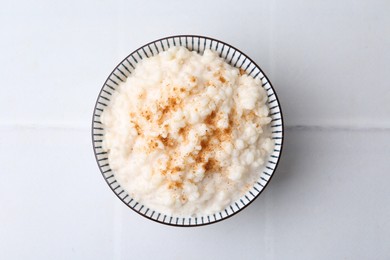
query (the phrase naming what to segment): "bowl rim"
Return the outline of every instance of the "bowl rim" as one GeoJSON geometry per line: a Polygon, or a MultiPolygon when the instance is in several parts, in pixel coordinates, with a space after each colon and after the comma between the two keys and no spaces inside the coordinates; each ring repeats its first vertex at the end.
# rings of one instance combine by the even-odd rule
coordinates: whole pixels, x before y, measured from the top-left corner
{"type": "Polygon", "coordinates": [[[282,156],[285,132],[283,113],[279,98],[269,78],[264,72],[261,67],[246,54],[239,49],[223,41],[211,37],[193,34],[180,34],[168,36],[151,41],[133,51],[117,64],[105,80],[98,94],[93,111],[91,128],[92,146],[96,162],[103,178],[112,191],[121,202],[138,214],[157,223],[177,227],[197,227],[209,225],[217,223],[236,215],[255,201],[265,189],[268,185],[273,177],[277,169],[282,156]],[[242,207],[230,214],[219,219],[210,221],[204,223],[188,224],[183,224],[169,223],[155,219],[135,209],[125,202],[124,199],[119,196],[112,187],[107,178],[105,178],[102,168],[99,164],[97,152],[95,147],[94,130],[95,112],[97,109],[99,99],[108,80],[115,71],[127,58],[153,43],[175,38],[180,38],[183,37],[192,37],[218,42],[237,51],[243,55],[263,74],[271,88],[277,102],[277,106],[279,110],[281,122],[281,133],[279,154],[275,165],[271,175],[260,191],[249,201],[242,207]]]}

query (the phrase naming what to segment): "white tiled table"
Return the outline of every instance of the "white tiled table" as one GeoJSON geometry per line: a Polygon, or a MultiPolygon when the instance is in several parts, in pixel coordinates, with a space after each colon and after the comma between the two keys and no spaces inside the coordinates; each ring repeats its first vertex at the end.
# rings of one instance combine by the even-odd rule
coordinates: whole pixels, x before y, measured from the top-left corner
{"type": "Polygon", "coordinates": [[[0,259],[390,259],[390,85],[388,77],[390,70],[390,3],[386,1],[271,1],[196,1],[163,1],[151,3],[140,1],[25,1],[1,3],[0,16],[1,92],[0,101],[0,259]],[[283,156],[276,174],[263,194],[249,207],[237,215],[223,222],[199,228],[175,228],[151,222],[134,213],[115,197],[101,177],[93,156],[89,129],[93,105],[101,85],[117,63],[133,50],[147,42],[164,36],[185,33],[207,35],[227,42],[239,48],[259,63],[273,83],[282,104],[287,127],[283,156]]]}

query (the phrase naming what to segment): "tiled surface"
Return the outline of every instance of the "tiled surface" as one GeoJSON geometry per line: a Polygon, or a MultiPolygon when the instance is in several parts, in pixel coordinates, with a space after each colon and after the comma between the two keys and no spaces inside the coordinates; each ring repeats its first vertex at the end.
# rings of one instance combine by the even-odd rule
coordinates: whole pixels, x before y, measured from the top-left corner
{"type": "Polygon", "coordinates": [[[0,11],[0,30],[4,36],[0,42],[1,57],[4,62],[1,66],[2,84],[8,90],[0,96],[0,108],[12,107],[12,109],[0,109],[0,117],[4,123],[58,123],[83,125],[89,121],[92,107],[100,87],[113,68],[133,50],[148,42],[165,36],[179,34],[197,34],[209,36],[228,42],[242,50],[259,63],[274,84],[285,109],[287,125],[301,125],[390,126],[389,118],[390,108],[387,104],[390,97],[389,84],[385,74],[390,70],[390,29],[390,5],[388,1],[297,1],[233,1],[211,1],[201,0],[191,4],[185,1],[89,1],[10,1],[2,4],[0,11]],[[23,105],[15,107],[15,99],[23,105]]]}
{"type": "Polygon", "coordinates": [[[90,148],[90,139],[87,131],[68,129],[45,129],[1,128],[0,132],[1,175],[3,179],[0,183],[0,223],[1,228],[0,237],[0,259],[110,259],[113,249],[113,231],[112,227],[115,213],[115,200],[96,170],[96,164],[90,148]]]}
{"type": "Polygon", "coordinates": [[[199,228],[176,228],[154,223],[134,213],[116,198],[101,177],[91,152],[88,129],[17,129],[1,128],[1,160],[3,180],[0,184],[1,225],[0,244],[2,259],[152,259],[158,257],[162,259],[249,259],[255,256],[268,259],[390,259],[390,200],[388,187],[390,163],[390,147],[383,144],[390,144],[390,133],[386,131],[328,131],[289,129],[286,133],[284,156],[276,174],[263,194],[249,207],[237,215],[223,222],[199,228]]]}
{"type": "Polygon", "coordinates": [[[390,259],[390,193],[388,189],[390,166],[390,89],[386,73],[390,70],[390,15],[390,5],[388,1],[216,1],[64,1],[39,1],[2,2],[0,10],[0,29],[2,36],[0,43],[2,91],[0,98],[0,195],[0,259],[233,259],[390,259]],[[228,42],[245,52],[261,66],[272,81],[281,101],[287,125],[285,148],[280,166],[270,184],[256,202],[235,217],[214,225],[189,229],[173,228],[151,222],[132,212],[115,197],[101,177],[93,157],[89,128],[92,109],[100,87],[110,72],[120,60],[136,48],[152,40],[173,34],[197,34],[210,36],[228,42]]]}

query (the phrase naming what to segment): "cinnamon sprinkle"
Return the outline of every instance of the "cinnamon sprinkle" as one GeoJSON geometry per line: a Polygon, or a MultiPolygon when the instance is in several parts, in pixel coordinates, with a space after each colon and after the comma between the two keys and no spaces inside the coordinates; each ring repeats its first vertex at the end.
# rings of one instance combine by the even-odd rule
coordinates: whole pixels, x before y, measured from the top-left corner
{"type": "Polygon", "coordinates": [[[190,81],[194,83],[195,81],[196,83],[196,77],[195,76],[191,76],[190,79],[190,81]]]}
{"type": "Polygon", "coordinates": [[[168,184],[168,188],[171,189],[182,189],[183,185],[183,184],[182,182],[174,181],[176,182],[171,182],[168,184]]]}
{"type": "Polygon", "coordinates": [[[165,138],[159,135],[157,138],[157,139],[161,141],[165,147],[174,147],[176,145],[176,141],[174,139],[170,138],[169,139],[169,135],[166,137],[165,138]]]}
{"type": "Polygon", "coordinates": [[[142,130],[138,124],[132,120],[129,120],[131,121],[129,122],[134,124],[134,128],[136,129],[137,133],[137,135],[141,135],[142,134],[142,130]]]}

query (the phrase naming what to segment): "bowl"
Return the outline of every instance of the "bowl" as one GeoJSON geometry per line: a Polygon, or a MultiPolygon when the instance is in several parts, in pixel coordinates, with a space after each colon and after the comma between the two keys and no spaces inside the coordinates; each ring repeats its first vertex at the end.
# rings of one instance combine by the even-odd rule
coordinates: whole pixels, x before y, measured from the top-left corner
{"type": "Polygon", "coordinates": [[[133,52],[120,62],[110,74],[101,89],[96,102],[93,113],[92,126],[92,140],[95,157],[99,168],[104,179],[118,198],[130,208],[144,217],[162,224],[185,227],[200,226],[218,222],[226,219],[236,214],[241,211],[253,202],[262,192],[270,181],[278,165],[282,151],[284,131],[282,112],[278,98],[272,85],[268,78],[262,70],[252,59],[236,48],[224,42],[209,37],[193,35],[178,35],[176,36],[171,36],[156,40],[146,44],[133,52]],[[268,105],[270,110],[272,137],[275,142],[275,147],[264,166],[260,169],[261,173],[259,178],[254,185],[246,194],[223,210],[215,214],[196,217],[186,217],[166,215],[149,208],[133,199],[121,186],[116,179],[114,173],[110,167],[107,154],[102,148],[102,144],[104,133],[104,127],[100,121],[100,116],[103,111],[108,105],[112,94],[120,83],[125,81],[129,74],[137,67],[137,63],[141,60],[155,55],[172,46],[183,46],[190,50],[196,51],[200,54],[207,48],[217,51],[222,58],[228,63],[235,67],[243,69],[246,73],[254,78],[259,78],[268,95],[268,105]]]}

